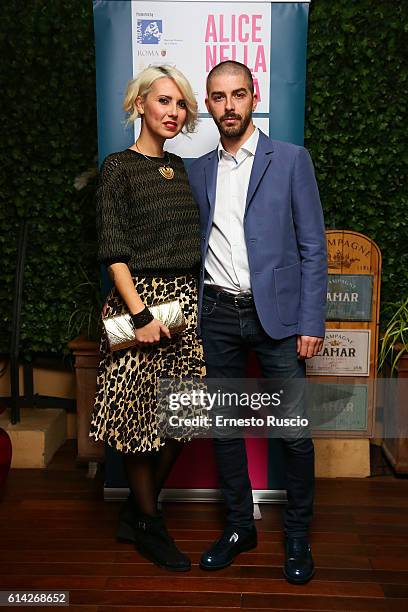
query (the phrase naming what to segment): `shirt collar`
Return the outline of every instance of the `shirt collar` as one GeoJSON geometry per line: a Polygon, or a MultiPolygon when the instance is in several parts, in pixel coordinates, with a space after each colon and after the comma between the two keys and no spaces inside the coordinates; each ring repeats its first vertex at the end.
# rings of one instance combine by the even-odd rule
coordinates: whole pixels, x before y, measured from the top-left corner
{"type": "MultiPolygon", "coordinates": [[[[245,157],[249,155],[255,155],[258,142],[259,138],[259,130],[255,126],[255,130],[239,149],[234,157],[237,161],[241,157],[242,153],[245,153],[245,157]]],[[[231,156],[231,154],[226,151],[223,146],[220,139],[217,150],[218,160],[220,160],[223,154],[231,156]]]]}

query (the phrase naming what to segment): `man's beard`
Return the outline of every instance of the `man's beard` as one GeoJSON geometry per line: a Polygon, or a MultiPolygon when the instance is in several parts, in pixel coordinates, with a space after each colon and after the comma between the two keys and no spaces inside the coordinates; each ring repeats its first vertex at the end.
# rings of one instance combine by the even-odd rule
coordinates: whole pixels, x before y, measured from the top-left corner
{"type": "Polygon", "coordinates": [[[240,138],[244,134],[248,127],[252,119],[252,111],[250,110],[247,114],[243,116],[232,113],[227,114],[223,116],[220,120],[216,120],[217,127],[222,135],[228,138],[240,138]],[[237,125],[231,126],[227,126],[224,122],[226,118],[232,118],[230,117],[238,119],[237,125]]]}

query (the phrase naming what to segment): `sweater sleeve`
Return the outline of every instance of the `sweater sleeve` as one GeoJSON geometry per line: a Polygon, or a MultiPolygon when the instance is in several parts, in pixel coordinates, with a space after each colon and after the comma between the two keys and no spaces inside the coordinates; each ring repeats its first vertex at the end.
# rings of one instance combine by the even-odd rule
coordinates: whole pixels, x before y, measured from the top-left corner
{"type": "Polygon", "coordinates": [[[128,239],[127,221],[128,217],[128,204],[125,192],[125,181],[120,162],[114,155],[110,155],[103,162],[96,191],[96,211],[98,242],[98,260],[106,265],[118,262],[128,263],[132,254],[128,239]]]}

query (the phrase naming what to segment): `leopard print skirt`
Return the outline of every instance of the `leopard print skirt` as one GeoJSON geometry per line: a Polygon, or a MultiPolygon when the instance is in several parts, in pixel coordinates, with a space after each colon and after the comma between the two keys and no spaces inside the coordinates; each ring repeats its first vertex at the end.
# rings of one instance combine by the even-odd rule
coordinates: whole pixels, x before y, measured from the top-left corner
{"type": "MultiPolygon", "coordinates": [[[[141,298],[147,305],[174,299],[180,300],[187,326],[184,332],[169,339],[163,337],[159,344],[145,347],[134,347],[110,353],[105,335],[101,340],[101,359],[98,371],[96,394],[89,435],[96,440],[102,440],[122,453],[157,450],[164,444],[165,440],[157,432],[157,377],[178,379],[193,377],[203,377],[205,373],[202,344],[197,335],[197,282],[194,276],[186,275],[169,278],[153,277],[133,277],[136,289],[141,298]]],[[[113,287],[107,298],[105,316],[109,316],[126,313],[127,309],[116,289],[113,287]]]]}

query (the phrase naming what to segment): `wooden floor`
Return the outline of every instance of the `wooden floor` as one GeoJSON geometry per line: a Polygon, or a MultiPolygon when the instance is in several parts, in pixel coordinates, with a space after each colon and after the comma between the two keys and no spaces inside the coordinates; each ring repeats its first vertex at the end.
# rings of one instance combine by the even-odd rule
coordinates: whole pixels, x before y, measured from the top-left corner
{"type": "Polygon", "coordinates": [[[182,550],[190,554],[193,562],[193,571],[182,575],[166,572],[145,561],[130,545],[117,543],[113,538],[119,504],[104,502],[102,498],[102,475],[89,481],[84,470],[75,466],[73,445],[67,442],[47,470],[12,470],[5,497],[0,506],[0,590],[64,590],[70,592],[70,610],[102,612],[128,610],[172,612],[247,610],[383,611],[408,612],[408,479],[397,479],[390,474],[366,479],[322,479],[317,482],[315,518],[313,524],[312,543],[317,569],[315,577],[307,586],[293,586],[284,581],[281,570],[283,555],[281,527],[281,506],[265,505],[261,507],[263,518],[258,522],[259,544],[255,551],[242,554],[230,568],[214,573],[204,573],[197,565],[200,554],[219,533],[222,523],[221,506],[208,504],[168,504],[165,508],[169,528],[182,550]]]}

